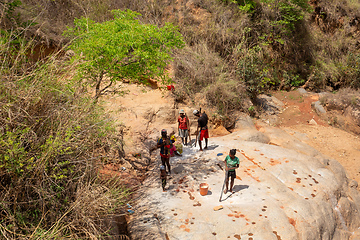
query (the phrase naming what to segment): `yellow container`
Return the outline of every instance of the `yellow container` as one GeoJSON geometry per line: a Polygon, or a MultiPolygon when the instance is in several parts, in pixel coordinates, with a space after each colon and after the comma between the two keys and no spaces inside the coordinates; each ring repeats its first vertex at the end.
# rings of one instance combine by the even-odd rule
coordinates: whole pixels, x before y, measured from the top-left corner
{"type": "Polygon", "coordinates": [[[182,144],[175,144],[176,149],[181,155],[183,152],[183,148],[182,144]]]}

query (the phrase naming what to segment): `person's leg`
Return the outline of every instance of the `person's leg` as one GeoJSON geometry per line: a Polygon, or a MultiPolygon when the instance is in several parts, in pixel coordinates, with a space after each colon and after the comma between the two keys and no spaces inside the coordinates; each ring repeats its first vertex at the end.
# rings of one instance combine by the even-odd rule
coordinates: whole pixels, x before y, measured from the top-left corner
{"type": "Polygon", "coordinates": [[[183,133],[182,129],[179,128],[178,130],[179,136],[181,139],[183,145],[184,143],[184,139],[183,136],[184,138],[183,133]]]}
{"type": "Polygon", "coordinates": [[[203,132],[204,131],[200,130],[199,143],[200,151],[203,151],[201,142],[203,139],[203,132]]]}
{"type": "Polygon", "coordinates": [[[164,157],[161,156],[161,161],[163,166],[165,167],[165,162],[166,162],[164,157]]]}
{"type": "Polygon", "coordinates": [[[233,192],[233,188],[235,176],[232,175],[231,178],[230,188],[230,192],[233,192]]]}
{"type": "Polygon", "coordinates": [[[205,131],[204,129],[203,138],[205,138],[205,148],[203,149],[207,149],[208,145],[208,137],[209,139],[208,129],[206,129],[205,131]]]}
{"type": "Polygon", "coordinates": [[[171,173],[170,160],[169,162],[170,158],[166,158],[166,163],[168,170],[169,174],[171,174],[171,173]]]}
{"type": "Polygon", "coordinates": [[[162,179],[162,187],[163,191],[165,191],[166,181],[166,179],[162,179]]]}
{"type": "Polygon", "coordinates": [[[224,193],[226,194],[228,192],[228,188],[229,178],[226,178],[225,187],[224,193]]]}

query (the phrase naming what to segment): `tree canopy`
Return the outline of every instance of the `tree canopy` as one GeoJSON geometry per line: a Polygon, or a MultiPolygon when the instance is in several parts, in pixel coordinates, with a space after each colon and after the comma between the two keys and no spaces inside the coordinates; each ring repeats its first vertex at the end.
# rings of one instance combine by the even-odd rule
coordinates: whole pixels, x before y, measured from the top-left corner
{"type": "Polygon", "coordinates": [[[167,66],[172,59],[171,55],[171,51],[176,48],[182,48],[184,44],[183,38],[176,27],[167,22],[162,28],[155,25],[141,23],[139,19],[140,14],[130,10],[123,11],[119,10],[113,10],[114,19],[107,22],[97,23],[87,18],[81,18],[74,21],[75,26],[69,29],[64,33],[68,36],[73,37],[70,47],[76,54],[74,58],[82,58],[80,65],[80,76],[94,83],[96,91],[95,96],[97,99],[114,81],[126,79],[143,82],[147,79],[151,78],[160,79],[164,82],[169,80],[165,70],[167,66]],[[106,86],[101,86],[105,76],[111,81],[106,86]]]}

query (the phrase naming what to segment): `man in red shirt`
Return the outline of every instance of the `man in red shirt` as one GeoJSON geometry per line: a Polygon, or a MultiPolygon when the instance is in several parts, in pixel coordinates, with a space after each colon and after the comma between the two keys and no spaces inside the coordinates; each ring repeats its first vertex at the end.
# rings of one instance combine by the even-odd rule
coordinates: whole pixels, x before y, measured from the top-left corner
{"type": "Polygon", "coordinates": [[[189,119],[186,115],[184,110],[182,108],[179,112],[180,116],[178,118],[178,124],[179,136],[182,140],[182,144],[188,145],[187,144],[187,139],[189,135],[190,129],[190,124],[189,119]]]}

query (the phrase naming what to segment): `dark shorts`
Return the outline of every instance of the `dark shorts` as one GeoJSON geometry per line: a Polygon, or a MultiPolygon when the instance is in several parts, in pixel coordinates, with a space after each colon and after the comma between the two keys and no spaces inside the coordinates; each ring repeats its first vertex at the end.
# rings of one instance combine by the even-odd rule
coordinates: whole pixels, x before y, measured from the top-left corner
{"type": "Polygon", "coordinates": [[[230,178],[236,178],[236,171],[228,171],[228,178],[232,177],[230,178]]]}

